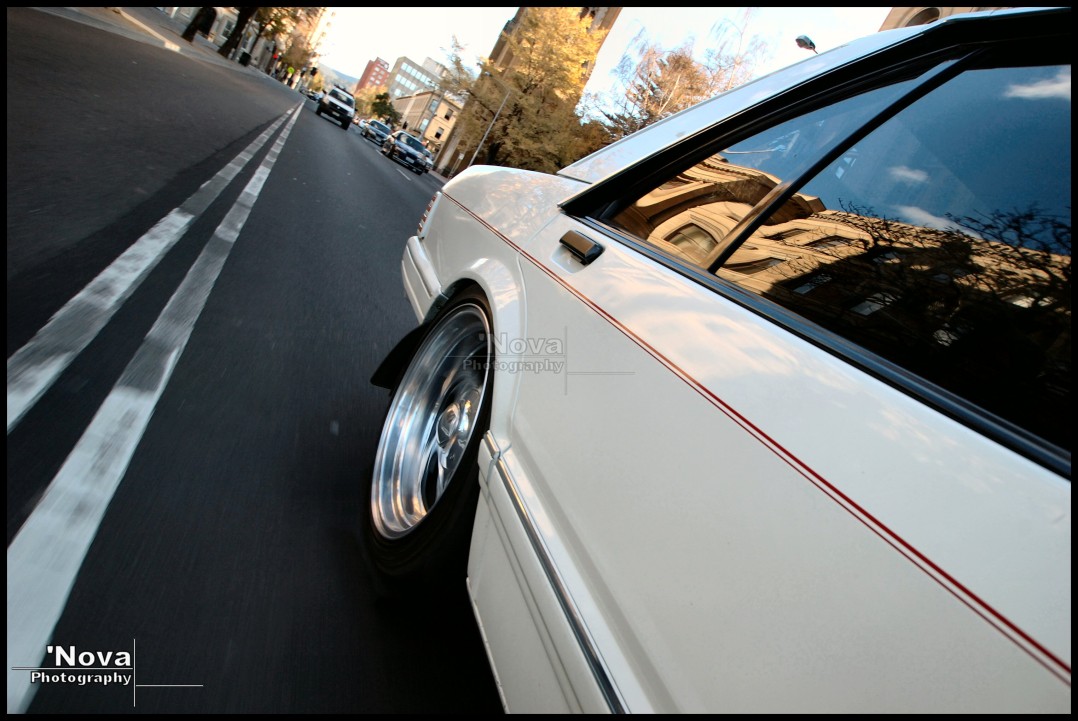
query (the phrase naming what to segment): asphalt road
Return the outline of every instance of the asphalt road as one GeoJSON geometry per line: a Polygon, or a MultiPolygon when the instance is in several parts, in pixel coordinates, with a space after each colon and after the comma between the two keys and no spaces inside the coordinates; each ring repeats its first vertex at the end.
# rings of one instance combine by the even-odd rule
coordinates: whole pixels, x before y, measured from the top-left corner
{"type": "Polygon", "coordinates": [[[24,696],[32,713],[262,713],[499,712],[501,707],[465,593],[404,606],[376,599],[362,562],[356,527],[387,396],[367,381],[384,354],[416,321],[402,290],[399,267],[404,244],[440,181],[432,175],[417,176],[380,155],[373,144],[314,114],[314,104],[253,70],[210,62],[38,10],[8,8],[8,614],[9,710],[14,667],[47,667],[45,644],[93,652],[132,652],[132,683],[43,683],[24,696]],[[255,142],[251,160],[205,208],[14,427],[10,426],[12,358],[120,255],[255,142]],[[80,500],[65,523],[41,518],[53,487],[105,477],[104,466],[119,469],[98,525],[80,500]],[[93,525],[68,589],[50,576],[45,593],[62,596],[55,615],[38,595],[40,555],[73,565],[42,527],[65,535],[93,525]],[[132,452],[96,439],[95,431],[129,397],[146,422],[122,425],[132,452]],[[192,316],[187,338],[164,350],[159,344],[183,334],[159,319],[192,316]],[[53,630],[37,644],[12,631],[39,625],[53,630]],[[187,294],[193,279],[206,292],[201,310],[187,294]],[[84,448],[98,449],[94,460],[77,459],[84,448]]]}

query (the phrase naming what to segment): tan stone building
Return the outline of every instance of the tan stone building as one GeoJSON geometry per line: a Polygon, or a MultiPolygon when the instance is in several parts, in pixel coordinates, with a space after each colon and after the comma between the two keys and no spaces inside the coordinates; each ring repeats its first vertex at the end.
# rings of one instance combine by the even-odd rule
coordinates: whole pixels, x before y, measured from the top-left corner
{"type": "MultiPolygon", "coordinates": [[[[516,31],[529,8],[522,7],[504,27],[490,54],[491,63],[498,73],[503,73],[512,68],[514,60],[509,40],[516,31]]],[[[459,147],[460,133],[453,133],[444,145],[441,152],[436,158],[435,165],[450,177],[469,166],[472,147],[467,153],[459,147]]],[[[608,31],[613,25],[621,11],[622,7],[580,7],[580,18],[589,17],[591,21],[590,28],[594,31],[608,31]]],[[[488,78],[486,82],[495,82],[488,78]]],[[[594,62],[590,60],[589,67],[594,62]]]]}
{"type": "Polygon", "coordinates": [[[434,155],[438,154],[458,119],[461,108],[460,103],[438,91],[426,91],[393,100],[393,106],[401,115],[401,122],[399,126],[417,137],[421,138],[434,155]]]}
{"type": "MultiPolygon", "coordinates": [[[[498,71],[503,72],[509,69],[513,66],[514,59],[508,39],[515,32],[528,8],[522,7],[517,12],[513,18],[506,23],[490,55],[491,62],[498,71]]],[[[621,11],[622,7],[580,7],[580,18],[591,17],[591,31],[608,31],[613,25],[621,11]]]]}
{"type": "Polygon", "coordinates": [[[963,13],[1004,9],[996,7],[893,7],[881,26],[880,31],[925,24],[953,15],[963,13]]]}

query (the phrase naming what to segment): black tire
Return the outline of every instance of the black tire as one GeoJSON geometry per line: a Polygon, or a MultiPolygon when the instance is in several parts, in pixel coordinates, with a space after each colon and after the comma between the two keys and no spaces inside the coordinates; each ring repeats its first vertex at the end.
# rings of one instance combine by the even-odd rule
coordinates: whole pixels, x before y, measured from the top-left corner
{"type": "Polygon", "coordinates": [[[322,111],[320,103],[316,108],[316,115],[320,116],[322,115],[322,111]]]}
{"type": "Polygon", "coordinates": [[[389,408],[362,504],[361,527],[363,550],[380,595],[398,598],[415,597],[416,593],[462,587],[466,574],[468,551],[479,494],[477,455],[489,422],[493,382],[490,307],[482,293],[475,289],[462,293],[447,304],[432,323],[391,392],[389,408]]]}
{"type": "Polygon", "coordinates": [[[342,128],[347,132],[351,124],[350,120],[345,119],[345,120],[340,121],[341,123],[342,128]]]}

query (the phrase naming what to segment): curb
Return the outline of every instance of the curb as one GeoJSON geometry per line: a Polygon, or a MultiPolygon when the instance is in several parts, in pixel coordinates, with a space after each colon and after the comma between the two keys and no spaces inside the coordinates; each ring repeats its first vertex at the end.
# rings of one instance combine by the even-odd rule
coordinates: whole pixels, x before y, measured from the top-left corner
{"type": "Polygon", "coordinates": [[[166,49],[176,52],[180,52],[180,46],[167,39],[142,22],[125,12],[120,8],[111,8],[128,21],[135,25],[153,37],[161,41],[166,49]]]}

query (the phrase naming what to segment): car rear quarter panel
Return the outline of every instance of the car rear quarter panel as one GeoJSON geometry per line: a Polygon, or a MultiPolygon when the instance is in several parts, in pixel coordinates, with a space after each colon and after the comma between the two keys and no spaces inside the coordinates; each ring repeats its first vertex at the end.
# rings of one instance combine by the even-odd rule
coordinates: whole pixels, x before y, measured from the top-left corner
{"type": "MultiPolygon", "coordinates": [[[[482,499],[477,514],[469,576],[469,589],[507,708],[513,711],[585,711],[603,708],[598,692],[586,686],[575,687],[568,677],[587,673],[580,651],[573,643],[563,620],[547,629],[540,608],[558,604],[550,588],[541,581],[542,573],[528,547],[523,528],[513,515],[500,486],[490,482],[492,458],[488,452],[481,466],[482,499]]],[[[523,338],[526,296],[520,273],[519,257],[512,244],[524,242],[559,214],[557,204],[583,188],[579,182],[517,170],[478,167],[467,170],[443,187],[422,241],[412,238],[404,259],[406,284],[422,288],[418,270],[411,274],[407,265],[417,259],[431,267],[444,299],[468,284],[480,287],[490,302],[494,332],[505,338],[523,338]]],[[[496,372],[492,398],[490,437],[508,438],[508,424],[520,376],[496,372]]],[[[437,312],[437,297],[418,302],[411,291],[416,309],[427,320],[437,312]]]]}
{"type": "MultiPolygon", "coordinates": [[[[474,166],[446,184],[421,245],[438,280],[443,296],[451,296],[458,287],[474,283],[482,289],[491,304],[495,332],[511,338],[522,338],[525,296],[521,280],[518,255],[503,238],[523,243],[559,213],[557,204],[584,187],[580,182],[520,170],[474,166]]],[[[509,409],[514,392],[513,377],[496,376],[494,399],[509,409]]],[[[433,301],[422,309],[428,318],[438,307],[433,301]]],[[[494,412],[492,418],[494,423],[508,414],[494,412]]]]}

